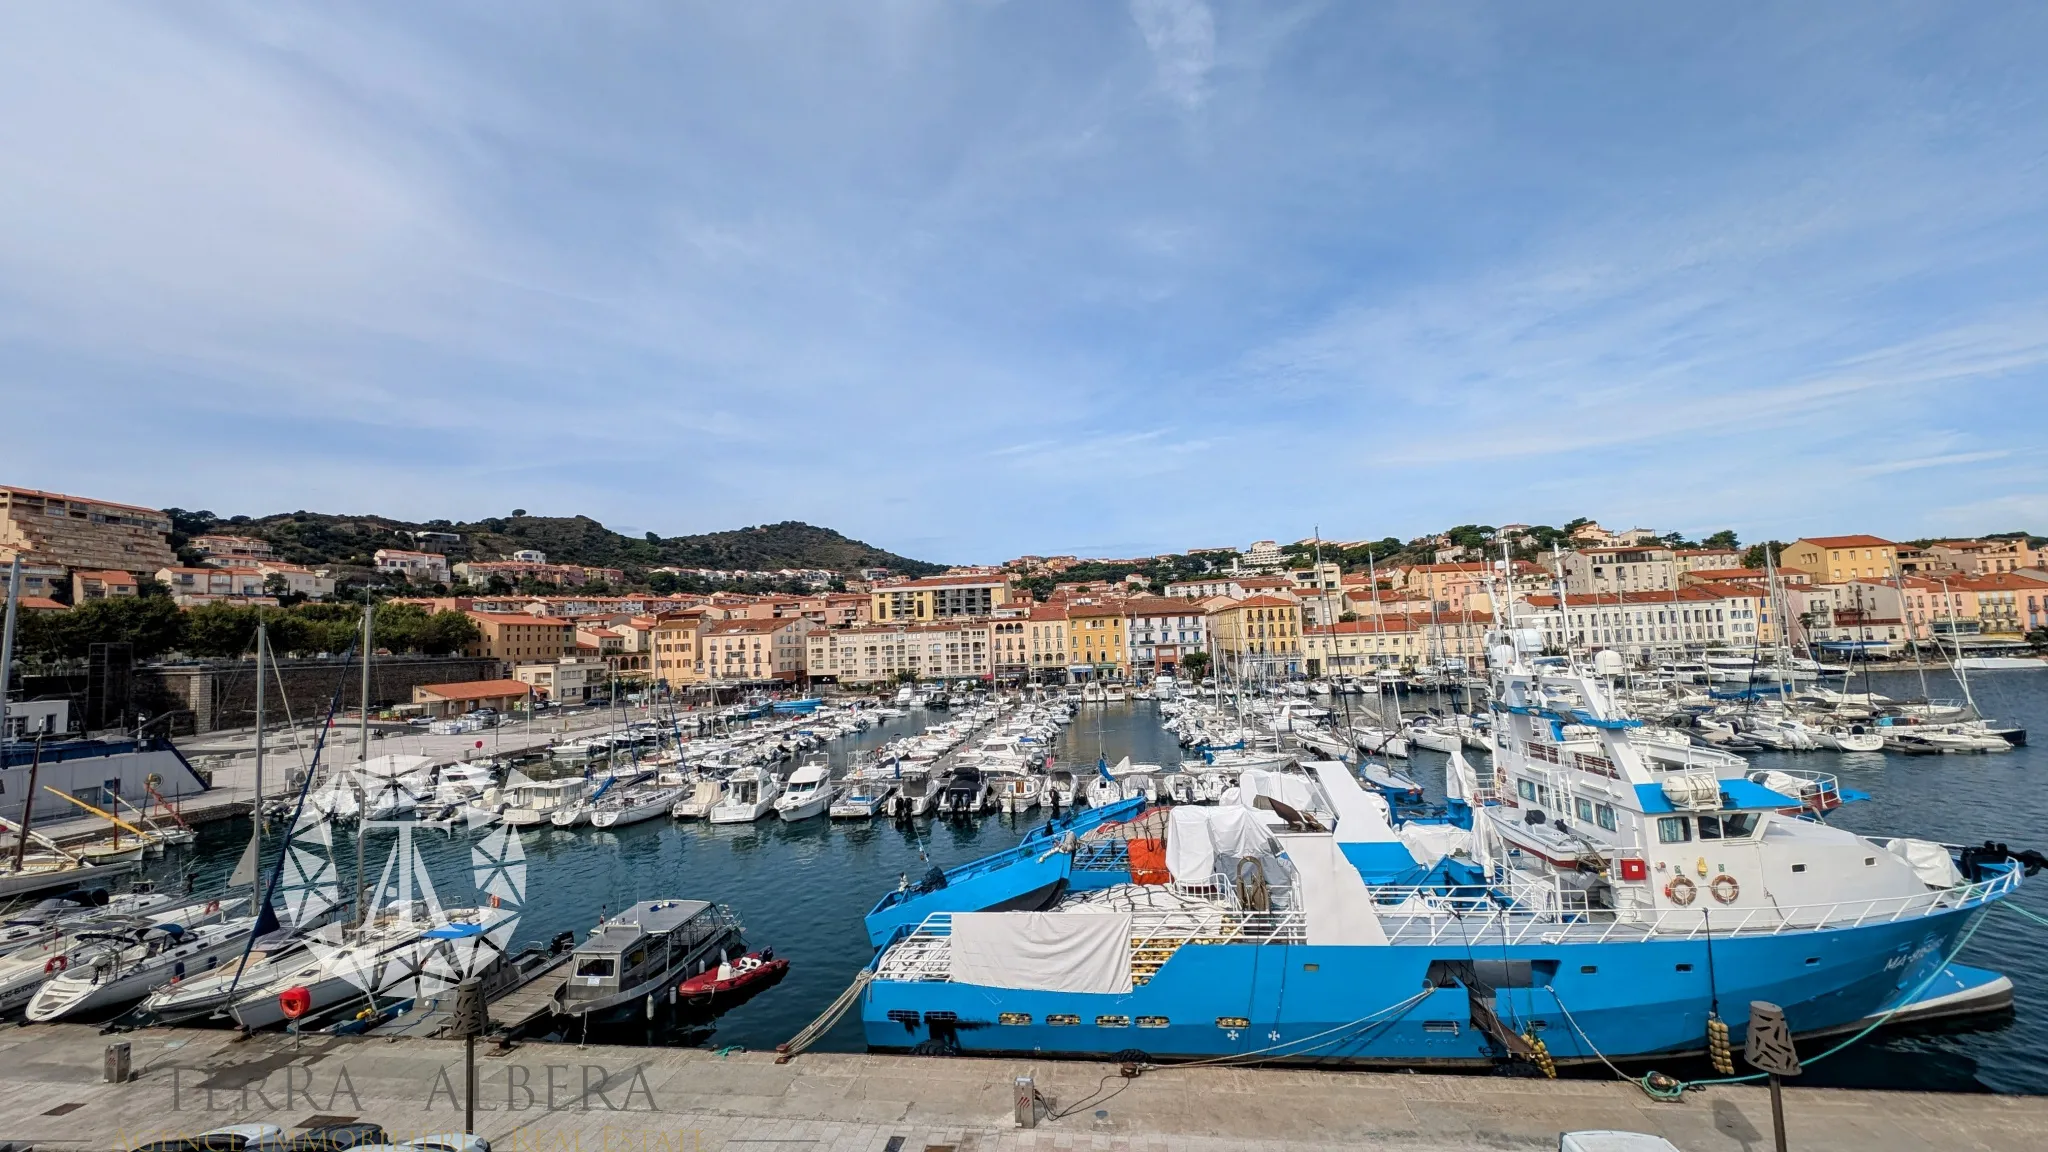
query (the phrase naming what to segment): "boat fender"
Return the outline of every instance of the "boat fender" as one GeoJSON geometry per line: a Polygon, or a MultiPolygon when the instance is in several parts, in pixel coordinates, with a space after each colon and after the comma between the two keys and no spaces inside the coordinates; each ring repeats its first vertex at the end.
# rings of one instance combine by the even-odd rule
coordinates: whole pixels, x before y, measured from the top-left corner
{"type": "Polygon", "coordinates": [[[1693,882],[1682,874],[1677,874],[1664,886],[1664,893],[1667,898],[1680,907],[1689,906],[1696,897],[1697,888],[1693,882]]]}
{"type": "Polygon", "coordinates": [[[221,909],[221,902],[217,899],[208,901],[205,910],[207,914],[211,914],[218,913],[221,909]]]}
{"type": "Polygon", "coordinates": [[[47,962],[44,969],[46,973],[54,974],[63,972],[68,965],[68,957],[61,953],[51,957],[47,962]]]}
{"type": "Polygon", "coordinates": [[[288,1020],[295,1020],[305,1015],[312,1007],[311,990],[304,986],[297,986],[281,992],[278,997],[280,1010],[288,1020]]]}
{"type": "Polygon", "coordinates": [[[1722,872],[1712,880],[1709,886],[1710,892],[1717,901],[1725,905],[1734,903],[1740,894],[1739,882],[1731,875],[1722,872]]]}

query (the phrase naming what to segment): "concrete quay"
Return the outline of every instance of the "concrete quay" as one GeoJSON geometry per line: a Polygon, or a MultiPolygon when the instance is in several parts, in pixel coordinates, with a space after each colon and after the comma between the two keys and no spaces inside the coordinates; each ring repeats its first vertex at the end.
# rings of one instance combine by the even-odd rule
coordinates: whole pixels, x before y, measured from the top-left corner
{"type": "MultiPolygon", "coordinates": [[[[1706,1089],[1678,1103],[1656,1103],[1624,1083],[1214,1067],[1153,1070],[1126,1082],[1113,1064],[808,1054],[779,1066],[771,1054],[534,1043],[500,1054],[480,1044],[477,1129],[500,1152],[1202,1152],[1379,1148],[1414,1151],[1553,1148],[1564,1129],[1615,1128],[1661,1134],[1686,1152],[1756,1152],[1772,1147],[1768,1093],[1747,1085],[1706,1089]],[[1028,1130],[1015,1124],[1013,1079],[1031,1073],[1055,1112],[1028,1130]]],[[[238,1121],[300,1126],[317,1117],[363,1118],[407,1137],[461,1129],[463,1080],[460,1042],[260,1036],[239,1041],[225,1031],[160,1030],[107,1038],[90,1027],[58,1025],[0,1032],[0,1138],[52,1148],[112,1149],[238,1121]],[[103,1049],[116,1039],[132,1045],[133,1080],[102,1084],[103,1049]]],[[[1808,1152],[1983,1152],[2041,1147],[2048,1124],[2048,1099],[1794,1088],[1786,1090],[1791,1147],[1808,1152]]]]}

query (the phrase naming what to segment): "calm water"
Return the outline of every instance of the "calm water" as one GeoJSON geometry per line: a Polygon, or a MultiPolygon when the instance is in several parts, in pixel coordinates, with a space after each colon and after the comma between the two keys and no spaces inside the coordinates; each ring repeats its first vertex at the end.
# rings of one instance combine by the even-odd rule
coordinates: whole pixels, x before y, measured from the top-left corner
{"type": "MultiPolygon", "coordinates": [[[[785,981],[721,1017],[711,1032],[668,1038],[676,1042],[763,1049],[785,1040],[825,1007],[870,957],[860,916],[903,875],[964,862],[1013,845],[1036,820],[992,816],[973,826],[830,823],[822,818],[791,826],[770,819],[745,827],[654,820],[616,832],[546,830],[527,833],[529,892],[519,936],[540,942],[565,929],[583,935],[603,913],[647,898],[704,898],[728,904],[744,919],[752,947],[772,946],[793,961],[785,981]]],[[[2008,973],[2017,984],[2017,1009],[2010,1017],[1961,1029],[1904,1031],[1876,1039],[1812,1068],[1805,1082],[1817,1084],[2048,1093],[2048,931],[1997,911],[1964,954],[1964,961],[2008,973]]],[[[1821,754],[1760,756],[1755,762],[1837,770],[1844,784],[1874,797],[1838,812],[1835,822],[1861,832],[2048,848],[2048,803],[2036,778],[2048,760],[2040,748],[1993,756],[1917,758],[1821,754]]],[[[1064,737],[1060,760],[1088,764],[1098,756],[1171,764],[1180,754],[1149,703],[1084,707],[1064,737]]],[[[2048,741],[2048,673],[1984,673],[1972,682],[1983,710],[2048,741]]],[[[428,831],[417,838],[445,903],[458,904],[468,895],[468,837],[428,831]]],[[[218,885],[248,832],[222,824],[198,844],[200,886],[218,885]]],[[[915,715],[849,739],[833,749],[835,761],[939,717],[915,715]]],[[[1410,770],[1440,796],[1444,757],[1422,751],[1410,770]]],[[[855,1051],[862,1045],[856,1020],[849,1016],[819,1047],[855,1051]]],[[[2021,889],[2019,903],[2048,916],[2048,873],[2021,889]]],[[[1875,691],[1893,696],[1918,695],[1916,676],[1879,675],[1875,691]]],[[[1951,681],[1929,675],[1934,697],[1957,696],[1951,681]]],[[[388,842],[371,841],[372,871],[379,867],[388,842]]],[[[353,850],[337,837],[337,858],[351,868],[353,850]]]]}

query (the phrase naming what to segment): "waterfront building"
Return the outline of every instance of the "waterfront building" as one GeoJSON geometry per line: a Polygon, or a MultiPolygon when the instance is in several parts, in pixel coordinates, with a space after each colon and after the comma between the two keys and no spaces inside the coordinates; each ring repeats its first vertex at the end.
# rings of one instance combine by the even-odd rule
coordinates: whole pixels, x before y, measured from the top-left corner
{"type": "Polygon", "coordinates": [[[378,572],[401,575],[410,580],[416,580],[428,583],[448,583],[451,579],[451,572],[445,555],[435,552],[392,549],[378,549],[373,555],[373,562],[378,572]]]}
{"type": "Polygon", "coordinates": [[[1208,599],[1217,597],[1242,598],[1248,593],[1235,577],[1217,576],[1192,580],[1171,582],[1165,586],[1165,594],[1170,597],[1183,597],[1193,599],[1208,599]]]}
{"type": "Polygon", "coordinates": [[[697,683],[705,678],[701,644],[702,633],[711,621],[722,618],[722,614],[718,609],[700,606],[656,615],[649,632],[652,677],[655,682],[678,688],[697,683]]]}
{"type": "Polygon", "coordinates": [[[1029,665],[1035,680],[1066,679],[1069,664],[1069,632],[1066,606],[1049,604],[1031,606],[1025,621],[1025,639],[1029,645],[1029,665]]]}
{"type": "Polygon", "coordinates": [[[121,570],[142,576],[178,562],[167,542],[172,523],[164,513],[153,509],[0,484],[0,567],[20,556],[25,569],[36,569],[37,583],[22,594],[48,595],[58,586],[50,582],[49,569],[121,570]]]}
{"type": "Polygon", "coordinates": [[[455,717],[487,707],[504,713],[527,707],[533,698],[534,686],[529,682],[510,678],[481,681],[416,685],[413,690],[412,702],[423,707],[429,716],[435,718],[455,717]]]}
{"type": "Polygon", "coordinates": [[[1766,592],[1744,585],[1698,585],[1657,592],[1643,591],[1567,597],[1562,608],[1556,595],[1533,594],[1517,605],[1517,626],[1541,631],[1546,650],[1614,650],[1632,660],[1650,659],[1677,651],[1710,647],[1755,648],[1765,616],[1766,592]]]}
{"type": "Polygon", "coordinates": [[[903,678],[926,679],[984,678],[990,674],[991,620],[957,620],[924,623],[886,622],[809,633],[806,666],[812,678],[831,677],[844,687],[893,682],[903,678]]]}
{"type": "Polygon", "coordinates": [[[1428,616],[1382,614],[1371,619],[1346,621],[1325,625],[1307,625],[1303,627],[1302,652],[1305,673],[1310,677],[1367,675],[1377,667],[1414,666],[1426,653],[1428,616]]]}
{"type": "Polygon", "coordinates": [[[1008,600],[1008,579],[1000,574],[971,574],[967,575],[930,577],[877,586],[870,591],[870,618],[877,622],[916,622],[967,617],[987,617],[1008,600]]]}
{"type": "Polygon", "coordinates": [[[478,626],[480,637],[465,648],[465,655],[496,660],[509,666],[546,660],[556,660],[575,654],[575,624],[565,619],[521,613],[500,613],[471,610],[465,614],[478,626]]]}
{"type": "Polygon", "coordinates": [[[532,686],[536,696],[561,704],[577,704],[604,697],[610,692],[611,670],[609,663],[600,657],[576,655],[555,660],[515,664],[512,679],[532,686]]]}
{"type": "Polygon", "coordinates": [[[1894,543],[1872,535],[1847,535],[1841,536],[1802,538],[1785,547],[1775,560],[1779,568],[1793,568],[1809,573],[1818,581],[1836,583],[1859,578],[1872,579],[1888,578],[1893,574],[1898,548],[1894,543]]]}
{"type": "Polygon", "coordinates": [[[1218,664],[1245,676],[1260,674],[1290,676],[1303,671],[1300,605],[1294,599],[1262,595],[1236,600],[1211,602],[1207,613],[1213,653],[1218,664]]]}
{"type": "Polygon", "coordinates": [[[1201,607],[1182,597],[1142,597],[1124,604],[1130,668],[1142,677],[1174,673],[1188,653],[1208,651],[1207,625],[1208,617],[1201,607]]]}
{"type": "Polygon", "coordinates": [[[1089,674],[1099,678],[1128,675],[1131,667],[1127,643],[1128,619],[1124,605],[1119,600],[1089,603],[1071,603],[1067,608],[1069,647],[1073,667],[1077,670],[1087,667],[1089,674]]]}
{"type": "Polygon", "coordinates": [[[803,679],[807,667],[809,635],[818,627],[802,616],[776,619],[730,619],[710,624],[702,633],[700,642],[705,672],[709,680],[725,682],[756,682],[775,679],[791,682],[803,679]]]}
{"type": "Polygon", "coordinates": [[[1674,565],[1681,578],[1686,574],[1710,570],[1724,570],[1739,569],[1743,567],[1743,554],[1740,549],[1699,548],[1672,550],[1674,565]]]}

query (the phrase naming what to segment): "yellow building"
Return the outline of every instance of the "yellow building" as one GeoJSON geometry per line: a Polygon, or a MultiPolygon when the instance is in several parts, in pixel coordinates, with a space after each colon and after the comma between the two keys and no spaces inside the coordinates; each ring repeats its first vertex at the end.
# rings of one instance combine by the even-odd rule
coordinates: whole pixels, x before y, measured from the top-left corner
{"type": "Polygon", "coordinates": [[[1304,630],[1301,647],[1307,676],[1369,675],[1379,667],[1415,665],[1427,650],[1427,617],[1391,614],[1373,619],[1341,622],[1328,626],[1311,626],[1304,630]]]}
{"type": "Polygon", "coordinates": [[[931,577],[877,587],[870,590],[870,619],[875,622],[922,622],[962,617],[988,617],[998,607],[1008,602],[1008,580],[999,574],[931,577]]]}
{"type": "Polygon", "coordinates": [[[698,683],[706,679],[702,651],[702,636],[707,624],[707,611],[701,608],[659,616],[652,625],[649,634],[651,677],[657,683],[664,682],[673,688],[698,683]]]}
{"type": "Polygon", "coordinates": [[[1255,596],[1244,599],[1212,601],[1207,612],[1218,665],[1241,676],[1262,670],[1268,674],[1291,675],[1301,673],[1303,656],[1300,606],[1295,600],[1274,596],[1255,596]]]}
{"type": "Polygon", "coordinates": [[[1127,639],[1128,621],[1125,608],[1120,604],[1072,604],[1066,608],[1068,651],[1072,665],[1091,665],[1098,676],[1125,676],[1129,670],[1127,639]]]}
{"type": "Polygon", "coordinates": [[[1897,554],[1897,545],[1869,534],[1836,537],[1803,538],[1784,548],[1778,557],[1778,566],[1808,572],[1817,582],[1842,583],[1857,579],[1890,579],[1897,554]]]}

